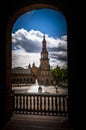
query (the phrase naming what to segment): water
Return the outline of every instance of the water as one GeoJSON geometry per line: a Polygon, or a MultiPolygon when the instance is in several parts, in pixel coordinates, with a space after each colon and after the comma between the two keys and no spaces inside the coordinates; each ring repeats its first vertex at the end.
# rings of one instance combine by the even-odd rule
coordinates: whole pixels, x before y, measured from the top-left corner
{"type": "MultiPolygon", "coordinates": [[[[36,78],[35,82],[36,83],[30,86],[14,87],[12,87],[12,90],[16,93],[49,93],[54,94],[55,93],[56,95],[56,91],[55,86],[45,86],[47,87],[43,86],[39,86],[37,79],[36,78]],[[39,87],[43,88],[41,89],[43,90],[39,92],[39,87]]],[[[68,94],[68,88],[66,88],[58,87],[57,92],[57,94],[68,94]]]]}
{"type": "MultiPolygon", "coordinates": [[[[31,86],[28,87],[30,88],[26,87],[13,87],[12,90],[16,93],[38,93],[38,89],[37,88],[39,87],[36,86],[36,89],[34,85],[31,86]]],[[[54,86],[50,86],[46,87],[42,86],[42,93],[47,93],[56,94],[56,88],[55,90],[54,86]]],[[[64,88],[58,87],[57,94],[68,94],[68,88],[64,88]]]]}
{"type": "Polygon", "coordinates": [[[39,86],[38,82],[36,78],[35,84],[31,86],[29,90],[26,92],[31,93],[36,93],[43,92],[41,93],[45,92],[44,89],[44,87],[43,86],[39,86]],[[43,90],[39,91],[39,87],[43,90]]]}

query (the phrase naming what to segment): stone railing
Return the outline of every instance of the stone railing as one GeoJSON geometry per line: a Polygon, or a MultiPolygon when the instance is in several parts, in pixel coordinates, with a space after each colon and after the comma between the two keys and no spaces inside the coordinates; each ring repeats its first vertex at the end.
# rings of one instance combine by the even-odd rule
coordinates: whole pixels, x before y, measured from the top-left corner
{"type": "Polygon", "coordinates": [[[54,94],[40,93],[42,94],[38,93],[39,94],[31,93],[15,93],[13,96],[13,111],[14,113],[35,114],[50,115],[66,116],[68,116],[68,95],[54,94]]]}

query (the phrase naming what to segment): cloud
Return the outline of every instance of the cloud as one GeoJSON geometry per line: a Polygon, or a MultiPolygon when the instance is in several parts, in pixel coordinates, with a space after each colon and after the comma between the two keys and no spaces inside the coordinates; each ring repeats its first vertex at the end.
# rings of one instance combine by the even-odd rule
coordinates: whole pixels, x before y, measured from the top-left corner
{"type": "Polygon", "coordinates": [[[59,52],[51,52],[49,53],[50,59],[51,68],[55,68],[58,64],[59,66],[59,67],[63,68],[67,68],[67,53],[63,51],[59,52]]]}
{"type": "Polygon", "coordinates": [[[40,53],[27,53],[26,51],[22,50],[15,50],[17,51],[13,50],[12,53],[12,68],[16,67],[20,67],[27,68],[29,64],[30,63],[32,67],[33,61],[37,67],[39,67],[40,57],[40,53]]]}
{"type": "Polygon", "coordinates": [[[32,30],[28,32],[27,30],[23,29],[19,29],[19,30],[14,33],[14,35],[12,32],[12,44],[13,48],[15,46],[22,46],[20,47],[25,48],[23,49],[27,52],[40,52],[41,48],[41,44],[40,40],[42,40],[42,35],[43,37],[42,33],[39,33],[39,31],[34,31],[32,30]]]}
{"type": "MultiPolygon", "coordinates": [[[[42,49],[42,44],[43,36],[44,34],[39,31],[35,30],[31,29],[33,30],[28,31],[22,28],[23,29],[20,29],[14,33],[12,33],[12,67],[19,66],[23,67],[27,66],[28,63],[29,65],[29,61],[32,65],[32,62],[35,62],[38,67],[40,63],[40,53],[42,49]],[[33,58],[32,56],[33,54],[33,58]]],[[[66,35],[61,37],[62,38],[57,38],[49,37],[46,33],[45,36],[47,44],[47,48],[49,52],[49,56],[50,62],[51,67],[56,67],[58,65],[63,68],[66,67],[67,67],[67,37],[66,35]]]]}

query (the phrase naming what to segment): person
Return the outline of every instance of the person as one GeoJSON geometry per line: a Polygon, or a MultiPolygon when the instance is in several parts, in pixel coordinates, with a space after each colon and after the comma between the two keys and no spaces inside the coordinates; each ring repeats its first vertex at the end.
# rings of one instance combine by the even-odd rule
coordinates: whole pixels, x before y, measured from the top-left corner
{"type": "Polygon", "coordinates": [[[40,86],[38,89],[39,94],[40,93],[42,93],[42,88],[40,86]]]}

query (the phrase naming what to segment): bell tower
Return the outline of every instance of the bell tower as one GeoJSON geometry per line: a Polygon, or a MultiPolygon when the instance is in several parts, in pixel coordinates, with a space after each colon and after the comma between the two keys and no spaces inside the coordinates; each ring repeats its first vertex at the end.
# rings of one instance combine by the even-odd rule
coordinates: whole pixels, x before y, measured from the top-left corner
{"type": "Polygon", "coordinates": [[[40,65],[39,69],[38,80],[40,84],[44,84],[47,85],[51,84],[52,80],[52,75],[51,74],[49,61],[47,47],[47,43],[45,38],[45,34],[44,34],[42,42],[42,48],[40,61],[40,65]]]}
{"type": "Polygon", "coordinates": [[[40,63],[40,67],[41,71],[44,70],[48,71],[49,70],[50,70],[49,60],[48,56],[48,52],[46,46],[46,44],[45,35],[43,36],[42,47],[41,56],[40,63]]]}

